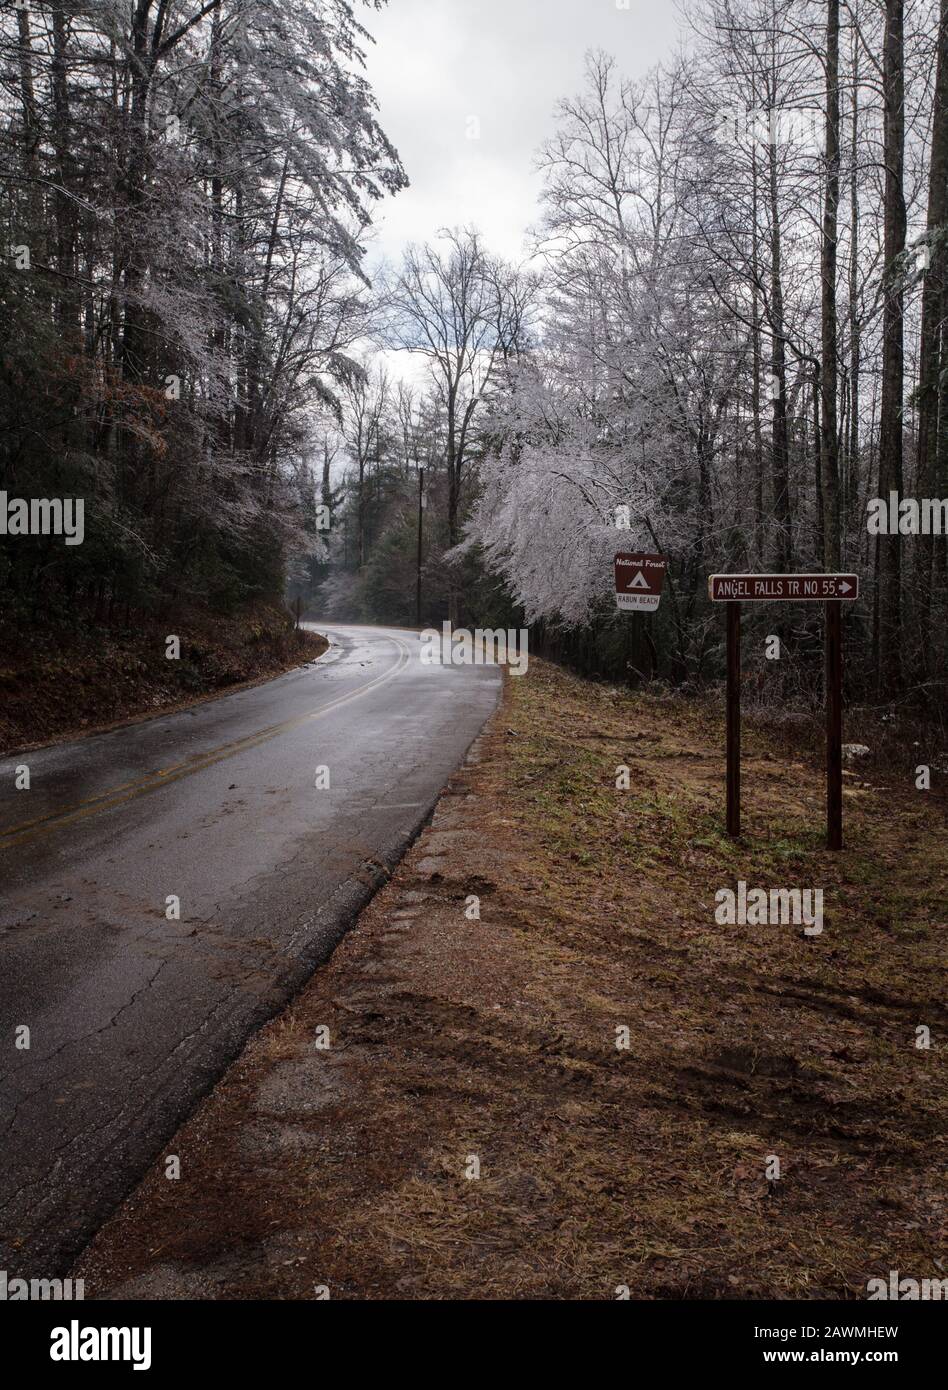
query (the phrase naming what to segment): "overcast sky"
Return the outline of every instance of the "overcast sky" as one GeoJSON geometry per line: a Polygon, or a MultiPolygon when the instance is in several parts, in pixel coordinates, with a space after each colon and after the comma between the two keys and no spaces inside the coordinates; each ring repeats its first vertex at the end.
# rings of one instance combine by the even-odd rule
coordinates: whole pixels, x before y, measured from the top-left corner
{"type": "Polygon", "coordinates": [[[617,0],[393,0],[378,14],[366,9],[359,17],[377,41],[368,54],[368,76],[379,102],[381,125],[398,150],[412,186],[375,208],[379,242],[371,254],[398,261],[404,243],[432,238],[440,226],[474,224],[483,231],[488,249],[519,260],[525,229],[537,220],[539,180],[532,167],[536,148],[552,133],[555,102],[581,89],[585,50],[600,47],[615,55],[620,71],[635,78],[676,49],[679,27],[675,0],[627,0],[628,8],[617,8],[617,0]],[[479,122],[479,138],[468,138],[476,129],[470,118],[479,122]]]}

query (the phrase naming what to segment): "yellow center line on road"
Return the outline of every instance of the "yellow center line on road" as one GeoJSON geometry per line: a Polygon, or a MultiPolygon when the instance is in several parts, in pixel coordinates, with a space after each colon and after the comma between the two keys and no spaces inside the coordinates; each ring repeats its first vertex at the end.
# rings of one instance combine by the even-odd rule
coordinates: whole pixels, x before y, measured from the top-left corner
{"type": "Polygon", "coordinates": [[[0,850],[120,805],[213,765],[241,752],[250,750],[283,733],[317,719],[378,688],[396,676],[412,658],[408,646],[398,638],[387,637],[398,649],[398,660],[390,669],[343,696],[320,707],[214,749],[193,759],[178,763],[135,781],[108,789],[72,806],[0,831],[0,850]]]}

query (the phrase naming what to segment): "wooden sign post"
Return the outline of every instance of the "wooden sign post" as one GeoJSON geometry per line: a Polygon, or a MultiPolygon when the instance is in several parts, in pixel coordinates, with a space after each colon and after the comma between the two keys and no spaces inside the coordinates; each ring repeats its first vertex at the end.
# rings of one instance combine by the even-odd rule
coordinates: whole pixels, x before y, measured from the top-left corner
{"type": "Polygon", "coordinates": [[[740,802],[741,680],[741,613],[740,602],[728,603],[726,644],[727,670],[726,705],[726,819],[727,833],[736,839],[740,834],[741,813],[740,802]]]}
{"type": "Polygon", "coordinates": [[[726,773],[726,832],[733,837],[740,835],[740,606],[742,601],[823,602],[825,606],[826,700],[827,846],[831,851],[842,849],[842,653],[841,602],[858,599],[859,581],[855,574],[809,574],[787,575],[734,574],[709,576],[709,597],[714,602],[727,602],[726,773]]]}
{"type": "Polygon", "coordinates": [[[828,600],[825,605],[826,710],[827,824],[827,847],[831,850],[842,850],[842,652],[841,605],[839,600],[828,600]]]}

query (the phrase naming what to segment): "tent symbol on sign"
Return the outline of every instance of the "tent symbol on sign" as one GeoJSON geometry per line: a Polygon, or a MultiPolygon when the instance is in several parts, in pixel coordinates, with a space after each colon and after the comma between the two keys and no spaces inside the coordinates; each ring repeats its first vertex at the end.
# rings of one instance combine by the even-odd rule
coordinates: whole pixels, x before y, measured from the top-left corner
{"type": "Polygon", "coordinates": [[[667,557],[655,554],[621,552],[615,555],[614,568],[617,606],[620,610],[652,612],[659,606],[663,578],[667,563],[667,557]]]}

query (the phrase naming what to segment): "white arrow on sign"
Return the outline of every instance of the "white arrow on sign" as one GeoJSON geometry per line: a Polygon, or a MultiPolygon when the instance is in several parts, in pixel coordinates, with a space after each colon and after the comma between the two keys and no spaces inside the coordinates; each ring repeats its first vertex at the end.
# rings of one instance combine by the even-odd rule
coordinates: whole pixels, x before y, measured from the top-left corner
{"type": "Polygon", "coordinates": [[[849,591],[852,587],[849,583],[845,581],[841,581],[838,586],[839,592],[845,593],[849,591]]]}

